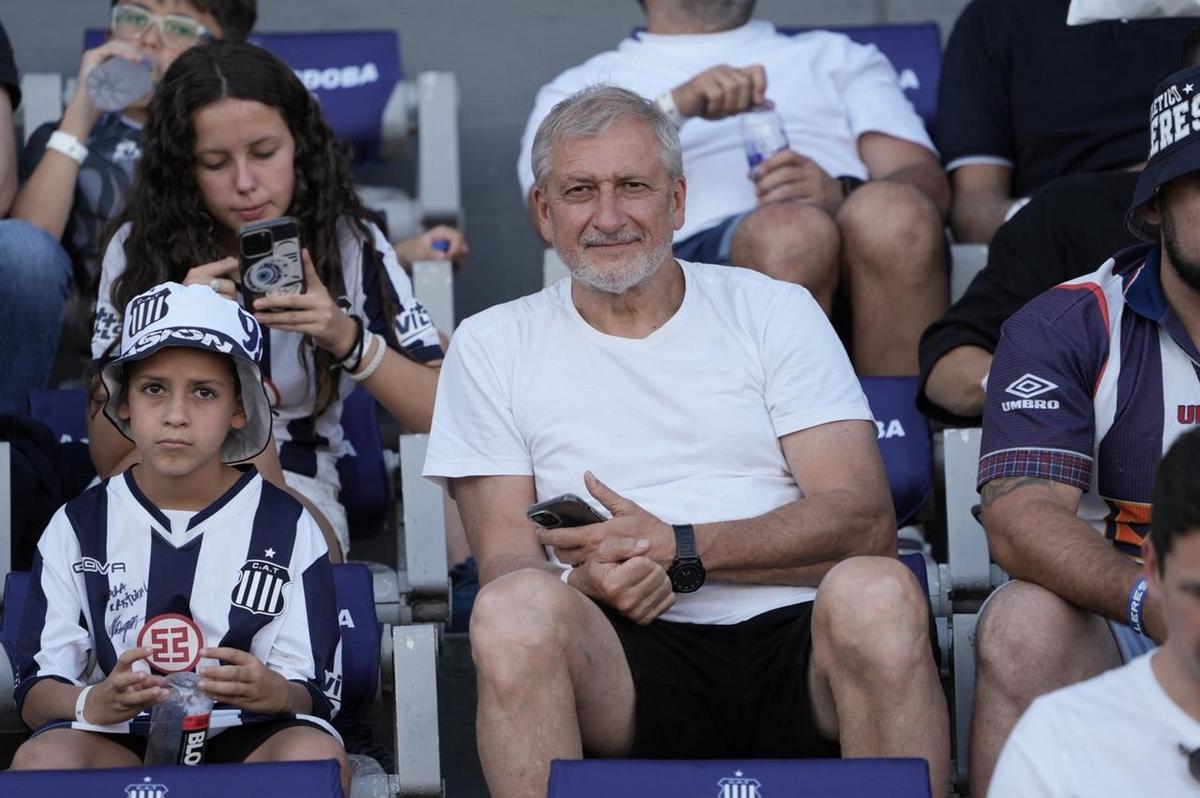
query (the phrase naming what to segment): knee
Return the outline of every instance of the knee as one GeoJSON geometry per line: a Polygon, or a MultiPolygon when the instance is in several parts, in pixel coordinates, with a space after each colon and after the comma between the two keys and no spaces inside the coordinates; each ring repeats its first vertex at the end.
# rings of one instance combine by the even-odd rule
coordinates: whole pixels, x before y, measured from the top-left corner
{"type": "Polygon", "coordinates": [[[35,737],[22,744],[14,754],[11,765],[11,770],[71,769],[79,766],[69,757],[69,752],[58,746],[51,745],[43,738],[35,737]]]}
{"type": "Polygon", "coordinates": [[[868,269],[877,264],[886,265],[891,273],[899,266],[911,263],[923,273],[943,266],[944,256],[943,223],[936,206],[922,191],[910,185],[894,181],[881,180],[869,182],[850,195],[837,214],[837,223],[849,251],[868,269]]]}
{"type": "Polygon", "coordinates": [[[989,600],[979,621],[976,632],[976,659],[979,676],[1000,687],[1021,685],[1035,680],[1030,678],[1066,665],[1070,645],[1066,645],[1069,627],[1076,621],[1079,611],[1052,592],[1036,584],[1018,581],[1007,585],[989,600]]]}
{"type": "Polygon", "coordinates": [[[287,745],[282,747],[282,758],[293,761],[316,761],[333,760],[337,761],[342,773],[349,773],[349,762],[344,748],[330,735],[314,729],[305,729],[303,734],[293,736],[288,740],[287,745]]]}
{"type": "Polygon", "coordinates": [[[54,291],[64,296],[69,285],[72,273],[71,261],[60,242],[41,229],[23,220],[10,219],[0,221],[0,267],[5,275],[8,288],[41,295],[48,291],[54,291]]]}
{"type": "Polygon", "coordinates": [[[808,204],[780,202],[759,207],[744,220],[735,235],[735,248],[749,253],[754,262],[738,264],[759,270],[777,279],[809,285],[822,283],[836,278],[841,246],[841,235],[833,218],[822,209],[808,204]]]}
{"type": "Polygon", "coordinates": [[[856,557],[836,565],[820,583],[814,615],[814,635],[824,641],[836,670],[887,678],[910,675],[931,662],[927,600],[918,583],[907,567],[891,557],[856,557]]]}
{"type": "Polygon", "coordinates": [[[567,618],[573,598],[571,589],[543,570],[529,569],[505,574],[483,587],[476,597],[470,622],[470,642],[477,669],[481,675],[502,676],[505,671],[513,670],[528,673],[529,668],[546,667],[560,660],[569,640],[570,626],[567,618]]]}

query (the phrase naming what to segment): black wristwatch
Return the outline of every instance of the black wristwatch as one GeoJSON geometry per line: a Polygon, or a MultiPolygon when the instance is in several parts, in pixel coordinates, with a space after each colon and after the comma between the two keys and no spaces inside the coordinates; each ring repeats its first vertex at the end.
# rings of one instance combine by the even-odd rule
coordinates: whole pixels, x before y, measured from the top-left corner
{"type": "Polygon", "coordinates": [[[691,524],[673,525],[677,549],[675,558],[667,572],[674,592],[679,593],[691,593],[699,589],[705,581],[706,573],[696,549],[694,530],[691,524]]]}
{"type": "Polygon", "coordinates": [[[836,178],[841,186],[843,200],[855,190],[867,182],[857,177],[849,175],[843,175],[836,178]]]}

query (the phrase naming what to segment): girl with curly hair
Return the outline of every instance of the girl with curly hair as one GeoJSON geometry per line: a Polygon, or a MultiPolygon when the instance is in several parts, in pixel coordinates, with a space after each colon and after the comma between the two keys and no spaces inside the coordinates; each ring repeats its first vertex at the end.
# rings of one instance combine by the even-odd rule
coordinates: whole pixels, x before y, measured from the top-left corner
{"type": "MultiPolygon", "coordinates": [[[[342,553],[349,549],[345,512],[339,503],[336,464],[345,444],[340,419],[343,400],[359,380],[408,430],[429,430],[442,348],[438,335],[387,240],[356,197],[347,160],[340,153],[313,97],[285,64],[266,51],[249,44],[216,42],[188,50],[176,60],[157,89],[143,136],[143,154],[126,209],[116,222],[104,253],[92,346],[97,361],[113,348],[122,329],[118,309],[146,289],[166,281],[207,285],[231,299],[239,299],[238,228],[287,215],[298,219],[306,286],[305,293],[263,297],[249,308],[269,333],[263,375],[272,402],[274,446],[256,464],[266,477],[281,476],[297,495],[321,511],[337,536],[342,553]]],[[[121,470],[137,459],[131,445],[109,425],[92,417],[92,454],[102,477],[121,470]]]]}

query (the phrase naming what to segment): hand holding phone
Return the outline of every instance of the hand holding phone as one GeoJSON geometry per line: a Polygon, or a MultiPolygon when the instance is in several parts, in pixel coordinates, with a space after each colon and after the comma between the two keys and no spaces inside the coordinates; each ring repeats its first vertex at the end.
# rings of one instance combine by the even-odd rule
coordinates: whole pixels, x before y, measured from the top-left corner
{"type": "Polygon", "coordinates": [[[242,294],[247,308],[251,307],[256,299],[270,295],[305,293],[306,289],[297,221],[294,217],[285,216],[244,226],[238,232],[242,294]]]}

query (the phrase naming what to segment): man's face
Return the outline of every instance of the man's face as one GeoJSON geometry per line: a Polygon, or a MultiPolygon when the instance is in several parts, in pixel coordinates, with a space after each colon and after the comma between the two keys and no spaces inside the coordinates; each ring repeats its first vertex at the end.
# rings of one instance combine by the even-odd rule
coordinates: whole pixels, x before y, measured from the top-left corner
{"type": "MultiPolygon", "coordinates": [[[[216,18],[211,13],[198,11],[188,0],[131,0],[115,5],[115,23],[110,31],[111,37],[137,43],[144,55],[153,62],[156,83],[163,76],[177,57],[189,48],[208,40],[203,36],[192,35],[202,28],[207,31],[206,36],[212,39],[222,39],[223,32],[216,18]]],[[[152,93],[134,103],[131,107],[137,108],[148,107],[152,93]]]]}
{"type": "Polygon", "coordinates": [[[685,184],[682,178],[671,180],[663,163],[657,139],[650,128],[641,121],[619,121],[599,136],[560,140],[551,147],[550,172],[545,190],[537,189],[535,195],[541,232],[553,245],[575,279],[588,286],[608,293],[621,294],[647,281],[671,255],[672,232],[682,225],[684,217],[685,184]]]}
{"type": "Polygon", "coordinates": [[[1200,530],[1194,530],[1177,538],[1160,575],[1152,546],[1145,547],[1147,577],[1150,591],[1160,597],[1163,615],[1167,628],[1167,641],[1164,646],[1192,677],[1200,681],[1200,530]]]}
{"type": "Polygon", "coordinates": [[[1195,291],[1200,292],[1200,220],[1200,172],[1194,172],[1175,179],[1164,185],[1159,193],[1157,202],[1162,245],[1173,268],[1183,282],[1195,291]]]}

